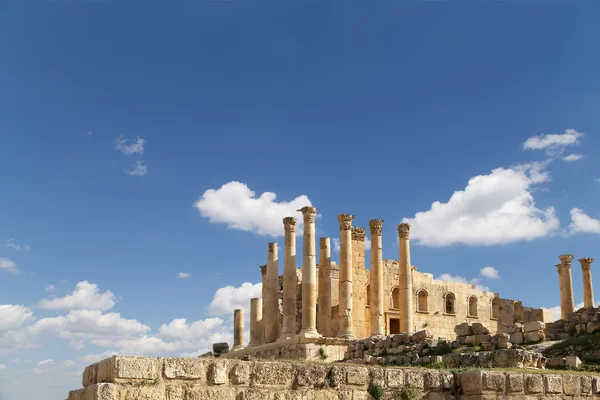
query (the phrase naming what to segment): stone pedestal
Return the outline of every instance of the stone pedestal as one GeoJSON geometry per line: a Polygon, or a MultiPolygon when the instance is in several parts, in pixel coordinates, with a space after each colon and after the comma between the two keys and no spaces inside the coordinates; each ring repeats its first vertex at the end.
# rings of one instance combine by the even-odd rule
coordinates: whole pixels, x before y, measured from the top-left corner
{"type": "Polygon", "coordinates": [[[352,239],[351,232],[354,215],[346,214],[340,214],[338,218],[340,230],[340,255],[339,278],[339,310],[338,337],[348,339],[354,340],[355,338],[352,328],[353,327],[352,308],[352,297],[353,293],[352,280],[352,239]]]}
{"type": "Polygon", "coordinates": [[[279,320],[278,289],[278,244],[274,242],[268,244],[268,260],[266,272],[266,286],[265,297],[263,301],[264,307],[263,317],[264,335],[264,343],[271,343],[277,340],[279,320]]]}
{"type": "Polygon", "coordinates": [[[316,314],[317,292],[316,257],[315,228],[315,224],[316,208],[307,206],[298,211],[302,212],[304,219],[303,254],[302,277],[302,329],[299,334],[300,337],[307,338],[318,338],[320,336],[316,329],[316,314]]]}
{"type": "Polygon", "coordinates": [[[591,265],[595,260],[592,258],[582,258],[578,260],[581,264],[583,276],[584,300],[584,308],[591,308],[595,307],[594,296],[593,291],[591,271],[591,265]]]}
{"type": "Polygon", "coordinates": [[[371,328],[371,336],[385,335],[383,280],[382,242],[382,229],[384,220],[369,220],[371,239],[371,252],[370,275],[370,304],[371,318],[370,322],[371,328]]]}
{"type": "Polygon", "coordinates": [[[296,335],[296,295],[297,285],[296,262],[296,219],[292,217],[285,217],[283,221],[285,233],[284,242],[284,261],[283,284],[283,317],[282,332],[280,336],[280,340],[288,340],[292,338],[296,335]]]}
{"type": "Polygon", "coordinates": [[[234,344],[232,348],[233,351],[239,350],[244,348],[244,311],[241,309],[235,309],[234,312],[234,344]]]}
{"type": "Polygon", "coordinates": [[[569,313],[574,312],[575,310],[573,291],[572,285],[571,262],[575,256],[568,254],[564,254],[559,256],[561,263],[557,265],[559,275],[560,283],[561,314],[561,319],[565,319],[569,313]]]}
{"type": "Polygon", "coordinates": [[[251,298],[250,317],[250,339],[249,346],[257,346],[262,344],[262,298],[251,298]]]}
{"type": "Polygon", "coordinates": [[[409,242],[410,226],[408,223],[400,223],[397,228],[399,239],[399,282],[400,332],[412,332],[414,328],[413,292],[412,287],[412,267],[410,257],[410,246],[409,242]]]}
{"type": "Polygon", "coordinates": [[[330,242],[330,238],[320,238],[320,248],[318,288],[318,305],[317,328],[318,332],[324,336],[328,337],[332,337],[331,309],[332,305],[331,296],[331,263],[330,242]]]}

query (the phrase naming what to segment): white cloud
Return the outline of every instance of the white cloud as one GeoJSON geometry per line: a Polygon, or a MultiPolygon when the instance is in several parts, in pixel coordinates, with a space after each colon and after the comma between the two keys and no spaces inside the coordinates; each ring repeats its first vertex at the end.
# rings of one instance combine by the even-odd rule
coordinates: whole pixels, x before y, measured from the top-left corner
{"type": "Polygon", "coordinates": [[[487,266],[483,268],[480,271],[481,276],[488,279],[499,279],[499,275],[497,270],[491,266],[487,266]]]}
{"type": "Polygon", "coordinates": [[[427,246],[447,246],[456,244],[477,245],[497,245],[547,236],[557,230],[560,224],[554,209],[550,207],[544,210],[536,207],[532,193],[532,186],[549,180],[548,174],[544,169],[547,162],[519,165],[512,168],[497,168],[487,175],[482,175],[471,178],[464,190],[455,192],[447,203],[434,202],[430,210],[417,213],[414,218],[406,218],[402,221],[412,224],[411,237],[419,244],[427,246]]]}
{"type": "Polygon", "coordinates": [[[244,309],[247,314],[249,312],[250,300],[262,296],[262,283],[253,284],[249,282],[245,282],[240,287],[228,286],[219,288],[216,292],[211,303],[208,308],[208,314],[212,316],[231,315],[235,309],[244,309]]]}
{"type": "Polygon", "coordinates": [[[2,364],[0,364],[0,369],[7,369],[6,365],[2,364]]]}
{"type": "Polygon", "coordinates": [[[59,310],[62,309],[78,309],[101,310],[107,310],[115,306],[116,300],[116,296],[109,290],[101,294],[97,285],[86,281],[82,281],[77,284],[75,289],[71,294],[61,298],[57,298],[49,300],[44,299],[39,302],[39,307],[45,309],[59,310]]]}
{"type": "Polygon", "coordinates": [[[214,224],[223,223],[232,229],[254,232],[260,235],[276,237],[284,234],[282,219],[289,216],[297,217],[297,235],[302,235],[303,216],[297,210],[305,206],[312,206],[311,202],[306,195],[301,195],[289,202],[276,202],[277,195],[272,192],[264,192],[257,198],[255,192],[242,182],[233,181],[223,185],[218,189],[208,189],[193,205],[203,217],[209,218],[209,222],[214,224]]]}
{"type": "Polygon", "coordinates": [[[0,305],[0,335],[8,331],[20,328],[25,323],[33,321],[34,318],[33,313],[30,308],[24,306],[16,305],[0,305]]]}
{"type": "Polygon", "coordinates": [[[15,238],[10,238],[7,240],[6,247],[11,248],[15,250],[22,251],[26,251],[30,250],[30,246],[28,245],[22,245],[17,243],[15,238]]]}
{"type": "MultiPolygon", "coordinates": [[[[552,313],[553,318],[552,322],[556,321],[561,319],[561,309],[560,305],[548,308],[552,313]]],[[[575,310],[578,310],[584,306],[583,302],[580,303],[575,305],[575,310]]]]}
{"type": "Polygon", "coordinates": [[[130,155],[138,153],[144,153],[144,148],[146,141],[139,137],[131,144],[128,143],[128,139],[127,141],[122,134],[116,141],[116,149],[121,151],[127,155],[130,155]]]}
{"type": "Polygon", "coordinates": [[[52,292],[56,290],[56,289],[55,285],[51,284],[47,286],[44,290],[48,292],[52,292]]]}
{"type": "MultiPolygon", "coordinates": [[[[332,238],[333,246],[333,251],[339,253],[340,251],[340,242],[339,238],[332,238]]],[[[367,237],[365,237],[364,244],[364,250],[366,251],[370,251],[371,247],[371,240],[367,237]]]]}
{"type": "Polygon", "coordinates": [[[69,342],[68,348],[72,350],[82,350],[85,345],[83,340],[73,340],[69,342]]]}
{"type": "Polygon", "coordinates": [[[571,162],[580,160],[583,156],[582,154],[570,154],[564,157],[563,158],[564,161],[571,162]]]}
{"type": "Polygon", "coordinates": [[[534,136],[527,139],[522,145],[524,150],[545,150],[548,155],[553,156],[562,154],[567,147],[579,144],[579,138],[583,135],[580,133],[573,129],[567,129],[564,134],[550,134],[534,136]]]}
{"type": "Polygon", "coordinates": [[[38,366],[49,365],[53,364],[55,362],[51,359],[48,359],[40,361],[37,364],[38,366]]]}
{"type": "Polygon", "coordinates": [[[9,259],[8,258],[0,257],[0,270],[4,270],[12,273],[16,273],[20,272],[15,263],[9,259]]]}
{"type": "Polygon", "coordinates": [[[181,279],[185,279],[191,277],[192,275],[188,273],[183,272],[179,272],[176,277],[176,278],[181,279]]]}
{"type": "Polygon", "coordinates": [[[124,169],[124,172],[131,176],[145,176],[147,173],[147,168],[143,161],[136,161],[136,166],[132,169],[124,169]]]}
{"type": "Polygon", "coordinates": [[[593,233],[600,234],[600,220],[593,218],[589,216],[582,210],[578,208],[573,208],[570,212],[572,221],[567,231],[568,234],[583,233],[593,233]]]}
{"type": "Polygon", "coordinates": [[[201,339],[211,333],[217,328],[222,326],[224,322],[221,318],[215,317],[197,321],[190,324],[187,323],[185,318],[174,319],[168,324],[163,324],[159,329],[159,337],[166,338],[184,340],[196,340],[201,339]]]}
{"type": "Polygon", "coordinates": [[[105,351],[105,352],[98,354],[89,354],[78,358],[79,361],[85,363],[83,364],[89,365],[113,356],[114,355],[119,355],[119,351],[105,351]]]}

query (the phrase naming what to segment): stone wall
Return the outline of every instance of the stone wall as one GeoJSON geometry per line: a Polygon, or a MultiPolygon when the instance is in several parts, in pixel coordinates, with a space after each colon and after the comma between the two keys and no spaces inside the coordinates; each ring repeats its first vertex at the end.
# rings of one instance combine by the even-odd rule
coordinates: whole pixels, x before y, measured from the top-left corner
{"type": "Polygon", "coordinates": [[[597,333],[600,329],[600,308],[581,308],[575,312],[569,313],[566,319],[562,319],[554,322],[546,324],[545,333],[548,338],[552,340],[562,340],[579,334],[588,333],[597,333]]]}
{"type": "Polygon", "coordinates": [[[566,374],[534,374],[475,370],[462,373],[414,368],[406,369],[359,366],[351,365],[297,364],[278,362],[253,362],[222,360],[114,356],[86,368],[83,374],[83,389],[69,391],[68,400],[256,400],[370,400],[369,389],[378,388],[383,394],[380,399],[404,398],[437,400],[448,399],[462,400],[507,399],[567,399],[600,398],[600,382],[597,376],[566,374]]]}

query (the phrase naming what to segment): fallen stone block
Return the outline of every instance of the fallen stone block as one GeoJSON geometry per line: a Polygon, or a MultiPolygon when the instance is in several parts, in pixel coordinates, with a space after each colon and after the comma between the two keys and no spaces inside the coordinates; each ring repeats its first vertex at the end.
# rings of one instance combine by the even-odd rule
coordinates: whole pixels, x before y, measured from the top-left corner
{"type": "Polygon", "coordinates": [[[485,335],[489,334],[489,329],[487,328],[482,324],[478,322],[476,322],[472,324],[472,329],[474,334],[477,335],[485,335]]]}
{"type": "Polygon", "coordinates": [[[455,326],[454,331],[459,337],[462,336],[469,336],[474,334],[473,330],[470,324],[466,322],[455,326]]]}
{"type": "Polygon", "coordinates": [[[528,322],[524,323],[523,328],[524,331],[527,332],[543,330],[545,329],[546,325],[544,322],[538,321],[531,321],[533,322],[528,322]]]}
{"type": "Polygon", "coordinates": [[[420,342],[433,339],[433,334],[431,331],[427,330],[420,330],[422,331],[415,332],[412,336],[412,341],[416,342],[420,342]]]}
{"type": "Polygon", "coordinates": [[[578,368],[582,363],[582,361],[576,356],[571,355],[566,357],[565,358],[565,364],[567,367],[578,368]]]}
{"type": "Polygon", "coordinates": [[[510,342],[514,344],[523,344],[524,342],[524,333],[522,332],[515,332],[510,335],[510,342]]]}

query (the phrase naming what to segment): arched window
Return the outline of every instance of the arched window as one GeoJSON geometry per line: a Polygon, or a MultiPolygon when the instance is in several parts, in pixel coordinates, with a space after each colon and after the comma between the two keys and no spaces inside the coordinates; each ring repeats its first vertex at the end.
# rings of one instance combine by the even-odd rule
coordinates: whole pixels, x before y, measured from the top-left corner
{"type": "Polygon", "coordinates": [[[392,304],[391,308],[395,309],[399,309],[399,288],[395,287],[397,288],[393,288],[392,293],[391,306],[392,304]]]}
{"type": "Polygon", "coordinates": [[[515,301],[514,306],[514,316],[515,322],[523,322],[523,309],[522,305],[520,301],[515,301]]]}
{"type": "Polygon", "coordinates": [[[426,290],[422,289],[421,289],[417,291],[417,311],[422,312],[428,312],[428,294],[426,290]]]}
{"type": "Polygon", "coordinates": [[[491,315],[493,319],[499,319],[500,317],[500,302],[498,297],[494,297],[491,303],[491,315]]]}
{"type": "Polygon", "coordinates": [[[449,292],[445,294],[444,299],[444,309],[446,314],[455,314],[455,296],[453,293],[449,292]]]}
{"type": "Polygon", "coordinates": [[[371,305],[371,299],[370,288],[370,284],[367,284],[366,287],[366,306],[370,307],[371,305]]]}
{"type": "Polygon", "coordinates": [[[477,317],[478,315],[478,301],[476,296],[470,296],[468,300],[468,313],[470,317],[477,317]]]}

